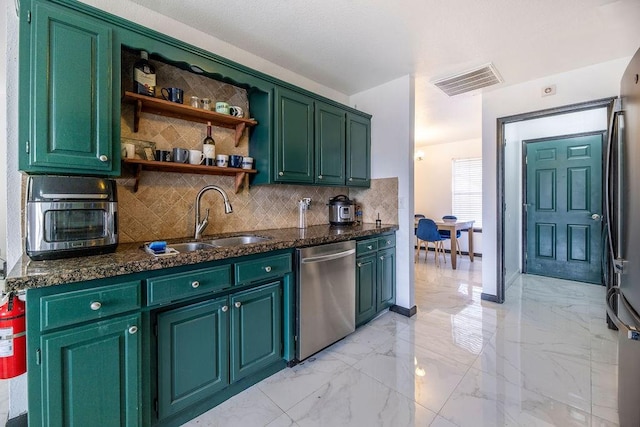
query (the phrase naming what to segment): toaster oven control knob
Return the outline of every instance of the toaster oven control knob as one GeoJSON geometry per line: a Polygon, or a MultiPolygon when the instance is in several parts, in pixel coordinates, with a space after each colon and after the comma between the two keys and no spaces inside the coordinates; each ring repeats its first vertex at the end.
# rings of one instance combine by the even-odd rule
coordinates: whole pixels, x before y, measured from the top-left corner
{"type": "Polygon", "coordinates": [[[194,288],[194,289],[199,287],[200,285],[199,281],[193,281],[191,284],[192,288],[194,288]]]}
{"type": "Polygon", "coordinates": [[[236,308],[240,308],[242,304],[240,301],[238,301],[234,303],[234,305],[236,308]]]}
{"type": "Polygon", "coordinates": [[[109,160],[107,156],[105,155],[100,155],[99,158],[99,160],[103,162],[107,162],[109,160]]]}
{"type": "Polygon", "coordinates": [[[138,327],[134,325],[134,326],[129,327],[128,332],[130,333],[128,334],[133,334],[137,333],[138,329],[138,327]]]}
{"type": "Polygon", "coordinates": [[[97,301],[93,302],[90,305],[91,310],[96,311],[100,309],[101,307],[101,303],[97,301]]]}
{"type": "Polygon", "coordinates": [[[226,305],[221,308],[221,309],[223,312],[227,312],[228,310],[228,305],[227,307],[226,305]]]}
{"type": "Polygon", "coordinates": [[[268,266],[264,267],[264,268],[267,273],[271,272],[272,268],[271,266],[268,266]]]}

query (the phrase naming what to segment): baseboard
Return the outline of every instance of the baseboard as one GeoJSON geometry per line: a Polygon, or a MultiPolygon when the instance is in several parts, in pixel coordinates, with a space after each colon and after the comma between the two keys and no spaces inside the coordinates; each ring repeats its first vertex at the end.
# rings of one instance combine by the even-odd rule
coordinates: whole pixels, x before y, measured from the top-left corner
{"type": "Polygon", "coordinates": [[[28,420],[27,413],[24,413],[16,417],[8,419],[5,425],[7,427],[27,427],[28,425],[28,420]]]}
{"type": "Polygon", "coordinates": [[[484,293],[481,294],[481,299],[483,300],[501,304],[504,302],[502,301],[500,301],[496,295],[495,295],[484,293]]]}
{"type": "Polygon", "coordinates": [[[401,306],[395,305],[394,305],[389,308],[389,311],[391,311],[402,315],[407,317],[411,317],[415,315],[417,312],[417,306],[414,305],[414,306],[410,308],[406,308],[401,306]]]}

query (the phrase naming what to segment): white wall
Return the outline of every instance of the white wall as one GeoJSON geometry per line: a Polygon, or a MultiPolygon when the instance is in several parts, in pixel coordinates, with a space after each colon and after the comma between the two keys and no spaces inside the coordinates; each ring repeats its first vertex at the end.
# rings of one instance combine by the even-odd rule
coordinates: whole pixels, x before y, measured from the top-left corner
{"type": "Polygon", "coordinates": [[[413,159],[414,137],[414,80],[412,76],[405,76],[369,90],[353,95],[350,100],[352,105],[373,115],[372,122],[372,147],[371,151],[372,163],[372,178],[398,177],[398,213],[399,229],[396,235],[396,304],[405,308],[412,308],[414,303],[413,232],[413,218],[414,170],[413,159]]]}
{"type": "MultiPolygon", "coordinates": [[[[452,214],[452,160],[457,159],[482,157],[482,138],[477,138],[449,143],[434,144],[416,147],[416,151],[420,150],[424,152],[424,159],[415,161],[414,183],[415,189],[415,213],[424,214],[427,218],[440,219],[443,215],[452,214]]],[[[481,253],[482,243],[482,234],[477,231],[474,235],[474,253],[481,253]]],[[[459,242],[462,251],[468,251],[468,240],[464,232],[459,242]]],[[[446,240],[445,245],[446,249],[450,249],[450,241],[446,240]]]]}
{"type": "Polygon", "coordinates": [[[607,108],[590,110],[553,116],[506,124],[505,129],[506,148],[505,163],[505,260],[504,267],[508,285],[522,269],[522,209],[523,197],[522,190],[523,178],[521,165],[522,153],[522,141],[533,139],[607,130],[607,108]]]}
{"type": "Polygon", "coordinates": [[[496,122],[498,118],[614,96],[619,93],[619,85],[622,74],[631,58],[627,57],[547,77],[485,93],[482,102],[483,129],[482,133],[483,181],[483,216],[484,220],[483,233],[483,294],[497,295],[497,223],[490,218],[496,218],[497,191],[496,193],[497,159],[496,122]],[[557,90],[556,96],[541,97],[541,88],[555,83],[557,90]]]}

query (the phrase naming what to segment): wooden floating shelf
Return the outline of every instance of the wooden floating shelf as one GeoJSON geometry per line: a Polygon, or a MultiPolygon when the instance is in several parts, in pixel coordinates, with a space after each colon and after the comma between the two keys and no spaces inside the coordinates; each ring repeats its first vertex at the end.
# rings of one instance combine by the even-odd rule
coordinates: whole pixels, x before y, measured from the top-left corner
{"type": "Polygon", "coordinates": [[[235,146],[237,147],[241,137],[245,128],[255,126],[258,124],[255,120],[236,117],[186,105],[168,101],[160,98],[156,98],[125,91],[123,100],[127,102],[135,104],[134,117],[134,132],[138,132],[141,113],[148,113],[206,124],[210,122],[215,126],[229,128],[235,130],[235,146]]]}
{"type": "Polygon", "coordinates": [[[235,193],[238,193],[243,184],[245,188],[249,188],[249,178],[250,174],[254,174],[258,171],[254,169],[246,169],[188,164],[171,162],[150,161],[139,159],[122,159],[124,164],[134,170],[135,177],[134,192],[138,190],[140,175],[143,170],[152,171],[199,174],[235,176],[235,193]]]}

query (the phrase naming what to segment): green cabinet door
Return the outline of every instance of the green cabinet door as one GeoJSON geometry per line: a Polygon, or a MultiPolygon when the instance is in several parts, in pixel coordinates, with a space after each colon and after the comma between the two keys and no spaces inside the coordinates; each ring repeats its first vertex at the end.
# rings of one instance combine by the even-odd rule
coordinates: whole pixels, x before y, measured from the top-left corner
{"type": "Polygon", "coordinates": [[[282,358],[282,289],[281,280],[254,289],[230,295],[231,325],[230,330],[231,340],[231,356],[230,366],[231,382],[235,382],[258,371],[282,358]]]}
{"type": "Polygon", "coordinates": [[[224,297],[195,304],[161,313],[157,316],[158,330],[158,418],[162,419],[214,394],[229,384],[229,375],[228,298],[224,297]]]}
{"type": "Polygon", "coordinates": [[[99,322],[46,335],[41,338],[41,398],[42,419],[40,420],[29,411],[29,425],[56,426],[99,426],[103,427],[129,426],[133,427],[140,425],[140,374],[140,340],[138,330],[140,326],[140,318],[138,314],[99,322]]]}
{"type": "Polygon", "coordinates": [[[21,128],[20,169],[29,172],[42,172],[99,175],[119,174],[120,152],[113,149],[113,123],[112,100],[113,76],[112,29],[103,22],[47,2],[33,1],[32,22],[27,26],[29,33],[21,33],[21,76],[28,78],[28,84],[21,84],[20,93],[21,128]]]}
{"type": "Polygon", "coordinates": [[[312,99],[303,95],[283,88],[277,87],[275,91],[276,106],[275,113],[275,139],[276,140],[274,182],[314,183],[313,159],[314,153],[314,104],[312,99]]]}
{"type": "Polygon", "coordinates": [[[376,312],[379,312],[391,306],[395,303],[395,248],[390,248],[378,251],[377,268],[377,285],[376,308],[376,312]]]}
{"type": "Polygon", "coordinates": [[[346,149],[346,184],[349,186],[370,187],[371,170],[370,168],[371,160],[371,124],[370,119],[350,113],[347,113],[346,149]]]}
{"type": "Polygon", "coordinates": [[[345,113],[342,109],[326,104],[319,102],[315,102],[315,175],[314,182],[318,184],[331,185],[345,185],[345,142],[346,138],[345,129],[345,113]]]}
{"type": "Polygon", "coordinates": [[[356,327],[370,320],[376,313],[376,282],[377,273],[376,252],[365,256],[358,257],[356,261],[356,327]]]}

